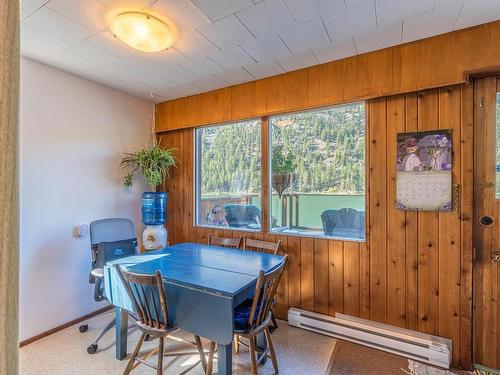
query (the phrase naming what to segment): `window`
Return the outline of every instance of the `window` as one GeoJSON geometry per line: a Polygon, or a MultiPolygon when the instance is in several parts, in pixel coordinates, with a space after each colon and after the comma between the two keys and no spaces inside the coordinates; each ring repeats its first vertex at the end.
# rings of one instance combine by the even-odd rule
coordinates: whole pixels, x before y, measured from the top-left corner
{"type": "Polygon", "coordinates": [[[275,116],[270,118],[271,150],[271,201],[270,220],[272,232],[279,233],[331,237],[360,240],[365,239],[365,118],[364,103],[354,103],[315,111],[275,116]]]}
{"type": "Polygon", "coordinates": [[[260,230],[261,226],[261,127],[260,119],[196,129],[196,224],[206,226],[235,228],[246,230],[260,230]]]}

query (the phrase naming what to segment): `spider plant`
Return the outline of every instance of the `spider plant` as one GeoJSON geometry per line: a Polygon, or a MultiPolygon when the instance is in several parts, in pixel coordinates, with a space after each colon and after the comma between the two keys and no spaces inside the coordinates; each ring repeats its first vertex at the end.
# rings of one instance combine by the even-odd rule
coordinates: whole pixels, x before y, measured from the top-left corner
{"type": "Polygon", "coordinates": [[[293,173],[297,167],[295,155],[289,150],[284,150],[283,145],[277,145],[273,147],[271,165],[272,163],[272,186],[278,193],[279,198],[281,199],[283,192],[290,187],[293,179],[293,173]]]}
{"type": "Polygon", "coordinates": [[[151,146],[146,146],[132,153],[125,153],[125,157],[121,160],[121,167],[130,169],[130,173],[123,178],[123,183],[125,187],[131,186],[133,182],[132,179],[134,174],[138,172],[143,175],[154,191],[156,191],[156,187],[164,182],[165,179],[169,177],[170,168],[177,166],[178,161],[173,153],[173,149],[169,148],[162,148],[155,139],[151,146]]]}
{"type": "Polygon", "coordinates": [[[293,173],[297,167],[295,155],[289,150],[285,150],[282,145],[274,145],[272,153],[272,173],[276,175],[285,175],[293,173]]]}

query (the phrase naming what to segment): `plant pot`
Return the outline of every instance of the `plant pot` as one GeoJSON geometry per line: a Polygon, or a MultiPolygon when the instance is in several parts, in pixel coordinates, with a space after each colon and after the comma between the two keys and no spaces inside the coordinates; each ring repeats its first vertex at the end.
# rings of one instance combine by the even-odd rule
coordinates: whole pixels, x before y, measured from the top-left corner
{"type": "Polygon", "coordinates": [[[280,199],[281,199],[283,193],[286,189],[290,187],[292,180],[292,174],[273,174],[272,177],[272,186],[277,192],[280,199]]]}

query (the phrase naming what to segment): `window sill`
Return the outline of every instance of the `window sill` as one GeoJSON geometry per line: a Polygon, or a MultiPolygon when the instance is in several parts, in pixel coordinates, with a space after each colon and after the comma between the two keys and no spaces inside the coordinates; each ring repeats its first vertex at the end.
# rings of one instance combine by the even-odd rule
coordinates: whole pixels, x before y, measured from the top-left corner
{"type": "Polygon", "coordinates": [[[271,231],[264,231],[260,229],[252,229],[232,227],[213,226],[205,225],[201,225],[195,224],[194,227],[197,228],[209,229],[227,231],[245,232],[252,233],[258,233],[266,235],[274,235],[281,236],[314,238],[327,240],[347,242],[363,243],[367,243],[366,237],[358,239],[354,238],[344,237],[336,237],[320,235],[312,233],[287,233],[271,231]]]}
{"type": "Polygon", "coordinates": [[[256,233],[263,233],[262,228],[256,229],[243,228],[235,227],[215,226],[194,224],[194,227],[197,228],[212,229],[216,230],[233,231],[243,232],[256,233]]]}
{"type": "Polygon", "coordinates": [[[269,234],[281,236],[300,237],[312,238],[328,240],[337,241],[347,242],[366,243],[366,238],[359,238],[345,237],[337,236],[339,237],[331,236],[319,235],[319,234],[303,232],[304,233],[288,233],[273,231],[267,233],[269,234]]]}

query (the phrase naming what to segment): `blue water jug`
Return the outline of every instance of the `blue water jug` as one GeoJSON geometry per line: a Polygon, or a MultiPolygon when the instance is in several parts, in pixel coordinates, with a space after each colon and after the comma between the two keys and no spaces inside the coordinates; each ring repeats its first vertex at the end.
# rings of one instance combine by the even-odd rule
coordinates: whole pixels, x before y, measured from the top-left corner
{"type": "Polygon", "coordinates": [[[161,225],[165,223],[166,219],[166,206],[167,194],[164,192],[144,192],[142,195],[142,223],[146,225],[161,225]]]}

